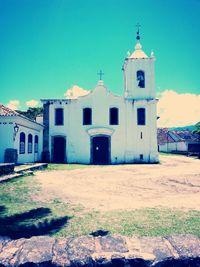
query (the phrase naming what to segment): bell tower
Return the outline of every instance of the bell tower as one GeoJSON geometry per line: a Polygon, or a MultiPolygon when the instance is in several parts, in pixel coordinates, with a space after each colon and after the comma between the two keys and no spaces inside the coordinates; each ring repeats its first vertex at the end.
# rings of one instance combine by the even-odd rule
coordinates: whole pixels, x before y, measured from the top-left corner
{"type": "Polygon", "coordinates": [[[153,52],[149,58],[142,49],[142,46],[140,42],[140,32],[139,28],[140,26],[138,23],[137,28],[136,42],[135,49],[132,54],[128,52],[122,69],[124,73],[124,97],[127,99],[139,100],[140,99],[155,99],[155,79],[154,66],[155,58],[153,52]]]}

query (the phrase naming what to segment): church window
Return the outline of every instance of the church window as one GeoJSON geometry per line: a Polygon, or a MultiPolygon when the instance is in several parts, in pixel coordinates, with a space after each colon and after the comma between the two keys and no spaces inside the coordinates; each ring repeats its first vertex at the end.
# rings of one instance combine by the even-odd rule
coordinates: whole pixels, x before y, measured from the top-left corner
{"type": "Polygon", "coordinates": [[[118,115],[119,111],[118,113],[118,108],[113,107],[115,108],[110,108],[110,118],[109,116],[110,120],[110,125],[118,125],[119,122],[117,121],[119,120],[118,115]]]}
{"type": "Polygon", "coordinates": [[[143,88],[145,88],[145,75],[144,71],[140,70],[138,71],[137,72],[137,77],[138,87],[143,88]]]}
{"type": "Polygon", "coordinates": [[[32,139],[32,134],[29,134],[28,137],[28,153],[32,153],[32,141],[33,137],[32,139]]]}
{"type": "Polygon", "coordinates": [[[83,111],[83,125],[91,125],[92,123],[92,109],[90,108],[84,108],[83,111]]]}
{"type": "Polygon", "coordinates": [[[137,124],[140,125],[145,125],[145,108],[138,108],[137,111],[137,124]]]}
{"type": "Polygon", "coordinates": [[[38,143],[39,139],[37,134],[35,137],[34,144],[34,152],[37,153],[38,153],[38,143]]]}
{"type": "Polygon", "coordinates": [[[140,154],[140,160],[143,160],[143,154],[140,154]]]}
{"type": "Polygon", "coordinates": [[[63,112],[63,108],[59,108],[55,109],[55,125],[63,125],[63,120],[64,122],[63,118],[64,120],[63,112]]]}
{"type": "Polygon", "coordinates": [[[20,154],[24,154],[25,152],[25,133],[21,132],[20,134],[20,138],[19,151],[20,154]]]}
{"type": "Polygon", "coordinates": [[[142,140],[143,137],[143,133],[141,131],[141,135],[140,136],[142,140]]]}

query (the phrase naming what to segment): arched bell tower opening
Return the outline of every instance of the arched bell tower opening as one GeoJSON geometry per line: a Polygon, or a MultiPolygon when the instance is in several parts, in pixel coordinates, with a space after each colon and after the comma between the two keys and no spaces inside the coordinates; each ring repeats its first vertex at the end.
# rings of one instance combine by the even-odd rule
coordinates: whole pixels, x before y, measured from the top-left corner
{"type": "Polygon", "coordinates": [[[138,87],[143,88],[145,88],[145,72],[142,70],[138,70],[136,73],[138,85],[138,87]]]}

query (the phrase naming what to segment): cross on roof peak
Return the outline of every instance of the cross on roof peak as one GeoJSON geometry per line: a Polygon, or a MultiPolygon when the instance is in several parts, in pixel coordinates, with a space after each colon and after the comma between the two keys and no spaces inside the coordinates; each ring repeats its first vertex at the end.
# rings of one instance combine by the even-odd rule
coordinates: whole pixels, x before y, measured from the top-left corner
{"type": "Polygon", "coordinates": [[[99,73],[96,74],[99,75],[100,78],[98,79],[102,80],[102,76],[105,74],[101,71],[103,70],[100,70],[99,73]]]}

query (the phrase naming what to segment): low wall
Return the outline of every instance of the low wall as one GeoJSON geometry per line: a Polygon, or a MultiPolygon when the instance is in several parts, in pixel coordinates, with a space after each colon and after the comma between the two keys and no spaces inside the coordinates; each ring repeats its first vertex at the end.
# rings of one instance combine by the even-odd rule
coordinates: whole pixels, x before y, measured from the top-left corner
{"type": "Polygon", "coordinates": [[[8,149],[5,149],[4,160],[5,163],[15,163],[16,165],[18,158],[18,154],[17,149],[10,148],[6,148],[8,149]]]}
{"type": "Polygon", "coordinates": [[[129,267],[133,266],[137,267],[154,266],[158,267],[162,266],[181,267],[187,266],[194,267],[200,266],[200,238],[190,235],[176,235],[163,238],[161,237],[123,237],[119,235],[107,236],[101,237],[83,236],[75,238],[56,239],[45,236],[34,237],[27,239],[10,240],[6,238],[0,238],[0,266],[44,266],[103,266],[129,267]]]}
{"type": "Polygon", "coordinates": [[[0,163],[0,175],[4,175],[14,172],[14,170],[15,164],[13,163],[0,163]]]}

